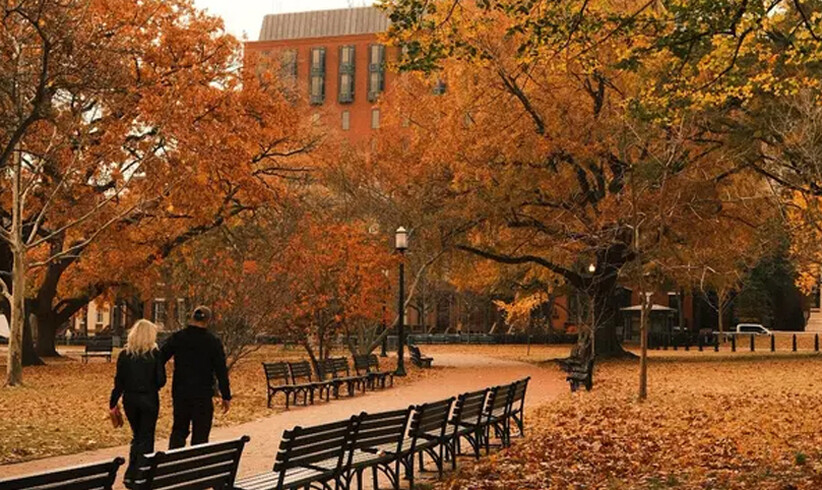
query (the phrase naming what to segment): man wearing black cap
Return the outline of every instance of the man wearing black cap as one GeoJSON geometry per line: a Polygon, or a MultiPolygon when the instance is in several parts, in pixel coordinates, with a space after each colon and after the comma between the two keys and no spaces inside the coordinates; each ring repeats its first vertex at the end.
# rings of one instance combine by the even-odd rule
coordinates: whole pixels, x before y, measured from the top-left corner
{"type": "Polygon", "coordinates": [[[204,306],[199,306],[195,310],[187,327],[174,333],[161,348],[162,359],[164,363],[174,356],[174,369],[172,387],[173,411],[173,423],[169,445],[169,449],[184,447],[190,430],[192,445],[207,443],[212,425],[213,411],[214,379],[217,379],[222,399],[223,414],[229,411],[231,394],[223,345],[218,337],[206,329],[212,317],[211,310],[204,306]]]}

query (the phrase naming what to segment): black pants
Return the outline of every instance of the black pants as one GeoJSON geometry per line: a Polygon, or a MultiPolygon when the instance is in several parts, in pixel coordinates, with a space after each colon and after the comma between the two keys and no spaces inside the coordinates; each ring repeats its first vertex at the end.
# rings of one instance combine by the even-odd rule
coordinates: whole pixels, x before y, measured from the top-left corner
{"type": "Polygon", "coordinates": [[[173,399],[173,423],[169,445],[169,449],[174,449],[184,447],[190,431],[192,436],[191,441],[192,445],[207,443],[209,438],[213,415],[213,405],[212,398],[173,399]]]}
{"type": "Polygon", "coordinates": [[[130,446],[129,463],[125,473],[127,479],[133,478],[138,468],[143,455],[154,452],[155,430],[159,412],[159,397],[157,393],[125,393],[123,400],[124,411],[133,433],[132,440],[130,446]]]}

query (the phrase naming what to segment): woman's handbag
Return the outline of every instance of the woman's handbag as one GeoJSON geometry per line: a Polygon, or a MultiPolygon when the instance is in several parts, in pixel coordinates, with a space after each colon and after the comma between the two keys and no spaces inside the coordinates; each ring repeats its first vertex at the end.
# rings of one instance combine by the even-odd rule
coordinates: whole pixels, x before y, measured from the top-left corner
{"type": "Polygon", "coordinates": [[[118,405],[114,409],[109,411],[112,424],[115,429],[123,426],[124,422],[122,414],[118,405]]]}

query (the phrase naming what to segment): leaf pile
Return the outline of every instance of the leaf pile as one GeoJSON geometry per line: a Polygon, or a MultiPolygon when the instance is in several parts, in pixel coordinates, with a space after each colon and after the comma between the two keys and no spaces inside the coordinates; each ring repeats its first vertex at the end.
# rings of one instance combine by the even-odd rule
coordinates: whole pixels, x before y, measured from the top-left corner
{"type": "MultiPolygon", "coordinates": [[[[791,358],[757,357],[694,357],[686,360],[679,356],[675,359],[653,359],[649,368],[649,399],[643,405],[635,401],[638,365],[631,362],[604,363],[596,372],[594,392],[565,395],[528,413],[525,439],[516,442],[510,450],[500,452],[460,471],[438,487],[450,489],[652,489],[671,488],[694,489],[822,489],[822,377],[822,359],[817,357],[791,358]]],[[[546,364],[545,369],[557,369],[546,364]]]]}
{"type": "MultiPolygon", "coordinates": [[[[130,441],[129,427],[113,430],[108,417],[108,401],[113,382],[115,364],[93,360],[84,365],[78,361],[80,350],[72,350],[69,357],[48,360],[49,365],[25,368],[25,387],[0,389],[0,465],[124,444],[130,441]]],[[[277,396],[271,409],[266,408],[266,394],[265,379],[260,366],[261,361],[300,360],[306,357],[303,348],[285,350],[280,346],[265,346],[237,364],[230,373],[233,395],[231,411],[224,417],[216,408],[214,423],[216,427],[235,425],[284,411],[283,396],[277,396]]],[[[169,383],[161,392],[161,405],[156,437],[161,440],[169,436],[171,425],[171,366],[168,365],[169,383]]],[[[396,379],[396,386],[412,382],[435,372],[420,370],[408,363],[409,377],[396,379]]],[[[381,368],[394,369],[395,358],[380,359],[381,368]]]]}

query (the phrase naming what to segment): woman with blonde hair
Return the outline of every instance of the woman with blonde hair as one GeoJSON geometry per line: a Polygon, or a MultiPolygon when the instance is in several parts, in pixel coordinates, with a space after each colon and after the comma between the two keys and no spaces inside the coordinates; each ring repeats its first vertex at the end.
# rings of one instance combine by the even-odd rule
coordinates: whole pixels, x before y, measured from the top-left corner
{"type": "Polygon", "coordinates": [[[122,395],[125,413],[133,433],[130,449],[129,463],[124,478],[125,487],[130,488],[143,455],[154,452],[154,439],[156,423],[159,413],[159,391],[166,383],[165,369],[156,344],[157,326],[148,320],[141,319],[134,324],[128,335],[126,347],[119,353],[115,378],[109,406],[113,415],[119,412],[118,401],[122,395]]]}

